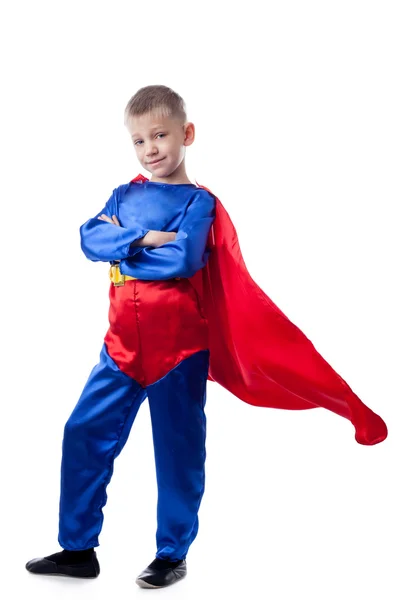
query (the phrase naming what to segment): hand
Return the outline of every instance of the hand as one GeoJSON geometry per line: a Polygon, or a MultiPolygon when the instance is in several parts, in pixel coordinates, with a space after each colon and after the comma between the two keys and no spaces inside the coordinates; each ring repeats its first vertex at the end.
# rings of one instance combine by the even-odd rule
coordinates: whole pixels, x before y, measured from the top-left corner
{"type": "Polygon", "coordinates": [[[111,220],[107,215],[103,214],[102,215],[98,217],[98,219],[109,222],[109,223],[114,224],[118,226],[121,226],[116,215],[113,215],[111,220]]]}

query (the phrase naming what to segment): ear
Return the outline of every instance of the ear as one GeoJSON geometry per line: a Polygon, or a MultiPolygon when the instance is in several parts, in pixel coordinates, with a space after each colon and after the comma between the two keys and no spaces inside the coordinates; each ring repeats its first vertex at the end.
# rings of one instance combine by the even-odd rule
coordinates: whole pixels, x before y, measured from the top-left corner
{"type": "Polygon", "coordinates": [[[195,127],[193,123],[189,122],[184,125],[184,142],[183,142],[185,146],[189,146],[194,142],[195,136],[195,127]]]}

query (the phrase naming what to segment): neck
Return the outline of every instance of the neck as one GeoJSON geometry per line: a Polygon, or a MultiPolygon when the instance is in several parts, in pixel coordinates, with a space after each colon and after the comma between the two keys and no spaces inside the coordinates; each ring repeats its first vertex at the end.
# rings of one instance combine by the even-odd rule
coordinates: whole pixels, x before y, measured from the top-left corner
{"type": "Polygon", "coordinates": [[[186,173],[184,159],[180,164],[175,171],[164,177],[159,177],[153,174],[149,181],[164,183],[169,184],[190,184],[192,183],[189,179],[186,173]]]}

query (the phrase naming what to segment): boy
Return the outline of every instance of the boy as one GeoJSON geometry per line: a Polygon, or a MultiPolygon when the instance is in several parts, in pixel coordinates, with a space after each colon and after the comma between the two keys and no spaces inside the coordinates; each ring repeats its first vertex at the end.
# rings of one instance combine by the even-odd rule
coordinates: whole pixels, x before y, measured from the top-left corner
{"type": "Polygon", "coordinates": [[[110,324],[100,355],[100,362],[93,369],[77,404],[65,426],[62,457],[59,534],[58,540],[64,551],[27,562],[26,568],[32,573],[59,574],[80,577],[96,577],[100,570],[95,551],[103,519],[102,508],[106,502],[106,487],[111,478],[114,461],[123,448],[140,405],[148,396],[152,422],[158,489],[157,557],[136,580],[140,587],[164,587],[186,576],[186,554],[198,531],[198,511],[204,490],[204,478],[206,418],[204,410],[209,362],[207,339],[207,325],[197,292],[189,280],[207,261],[206,241],[215,215],[215,199],[211,194],[191,183],[185,171],[185,148],[194,142],[194,124],[186,122],[183,100],[166,86],[149,86],[138,91],[127,105],[125,121],[141,165],[152,174],[152,179],[137,185],[127,184],[115,189],[103,210],[80,228],[83,253],[91,260],[110,262],[115,285],[111,285],[109,318],[110,324]]]}
{"type": "Polygon", "coordinates": [[[98,545],[108,484],[112,474],[113,462],[124,446],[141,403],[148,396],[153,432],[158,488],[157,558],[135,580],[142,587],[164,587],[186,576],[186,554],[198,531],[198,511],[204,490],[206,418],[204,412],[207,378],[218,382],[242,400],[255,405],[291,409],[324,407],[351,420],[356,429],[356,441],[370,446],[386,439],[387,429],[381,418],[364,405],[339,375],[322,358],[311,343],[250,278],[241,255],[235,229],[220,201],[205,188],[193,185],[185,175],[184,148],[194,142],[194,124],[187,122],[182,98],[165,86],[148,86],[139,90],[126,106],[125,121],[141,165],[152,173],[151,181],[140,175],[115,190],[102,211],[81,227],[82,249],[89,260],[111,262],[109,329],[105,337],[99,364],[93,369],[79,401],[65,427],[62,456],[59,542],[64,551],[27,562],[28,571],[95,578],[100,571],[94,547],[98,545]],[[212,250],[206,245],[210,237],[214,242],[212,250]]]}

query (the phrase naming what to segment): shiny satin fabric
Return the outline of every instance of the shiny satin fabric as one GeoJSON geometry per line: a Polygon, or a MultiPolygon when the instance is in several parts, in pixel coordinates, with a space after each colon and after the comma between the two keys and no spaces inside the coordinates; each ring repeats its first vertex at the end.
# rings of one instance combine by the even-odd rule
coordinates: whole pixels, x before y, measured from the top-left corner
{"type": "Polygon", "coordinates": [[[106,488],[113,473],[113,462],[123,448],[140,404],[148,396],[152,424],[158,487],[157,557],[178,560],[184,558],[198,531],[198,511],[204,490],[204,473],[206,422],[204,410],[209,362],[208,328],[200,297],[189,280],[204,266],[210,254],[205,243],[215,215],[215,201],[212,195],[192,184],[167,185],[149,182],[142,185],[127,184],[115,189],[103,209],[80,227],[82,250],[91,261],[119,262],[121,273],[137,278],[117,287],[110,283],[109,328],[105,336],[99,362],[91,373],[79,400],[65,427],[63,442],[59,531],[59,543],[64,549],[79,550],[97,546],[103,520],[102,508],[107,501],[106,488]],[[133,246],[132,242],[144,236],[150,229],[177,232],[176,239],[157,248],[133,246]],[[121,227],[97,218],[103,213],[110,217],[117,215],[121,227]]]}
{"type": "Polygon", "coordinates": [[[81,247],[87,258],[93,261],[111,262],[119,260],[121,273],[143,280],[165,280],[176,277],[190,278],[206,264],[210,252],[206,244],[211,225],[215,217],[215,200],[213,195],[193,184],[165,184],[157,182],[139,180],[135,183],[124,184],[115,189],[104,207],[95,217],[91,218],[80,227],[81,247]],[[143,237],[149,230],[154,230],[177,233],[175,240],[168,242],[157,248],[145,246],[133,246],[132,243],[143,237]],[[97,217],[104,213],[110,218],[116,214],[121,226],[101,220],[97,217]]]}
{"type": "Polygon", "coordinates": [[[279,308],[254,281],[247,269],[241,252],[236,229],[220,200],[216,196],[216,216],[210,231],[208,243],[211,253],[206,265],[202,270],[201,293],[204,310],[209,326],[210,369],[208,380],[216,381],[241,400],[256,406],[296,410],[301,410],[322,407],[350,420],[355,429],[355,440],[362,445],[375,445],[386,439],[388,432],[386,424],[381,417],[364,404],[345,381],[320,354],[308,338],[279,308]]]}
{"type": "Polygon", "coordinates": [[[208,327],[202,307],[201,300],[191,282],[187,279],[160,281],[129,280],[122,286],[110,285],[109,294],[110,301],[109,316],[110,326],[104,339],[108,352],[121,370],[145,387],[155,382],[163,377],[180,362],[192,354],[208,347],[208,327]]]}
{"type": "Polygon", "coordinates": [[[153,434],[158,490],[157,517],[157,557],[176,561],[184,558],[198,531],[198,510],[204,492],[206,448],[206,420],[205,411],[207,374],[209,365],[209,350],[201,350],[190,355],[168,372],[163,378],[144,388],[135,380],[121,371],[108,353],[104,343],[100,355],[100,360],[91,373],[78,402],[65,426],[62,450],[61,485],[58,540],[62,548],[70,550],[82,550],[99,545],[98,538],[103,522],[103,508],[107,500],[106,489],[112,475],[115,461],[126,443],[134,420],[141,404],[148,396],[153,434]]]}
{"type": "MultiPolygon", "coordinates": [[[[214,195],[215,201],[215,216],[207,240],[207,247],[210,253],[206,265],[190,279],[201,297],[209,328],[210,367],[208,379],[217,382],[241,400],[256,406],[295,410],[301,410],[322,407],[350,420],[355,429],[355,440],[362,445],[373,445],[381,442],[387,438],[387,426],[381,417],[366,406],[343,379],[321,355],[303,332],[291,321],[253,280],[244,262],[235,227],[221,201],[214,195]]],[[[139,188],[147,184],[148,179],[139,173],[131,182],[139,188]]],[[[212,194],[210,190],[196,182],[199,189],[212,194]]]]}

